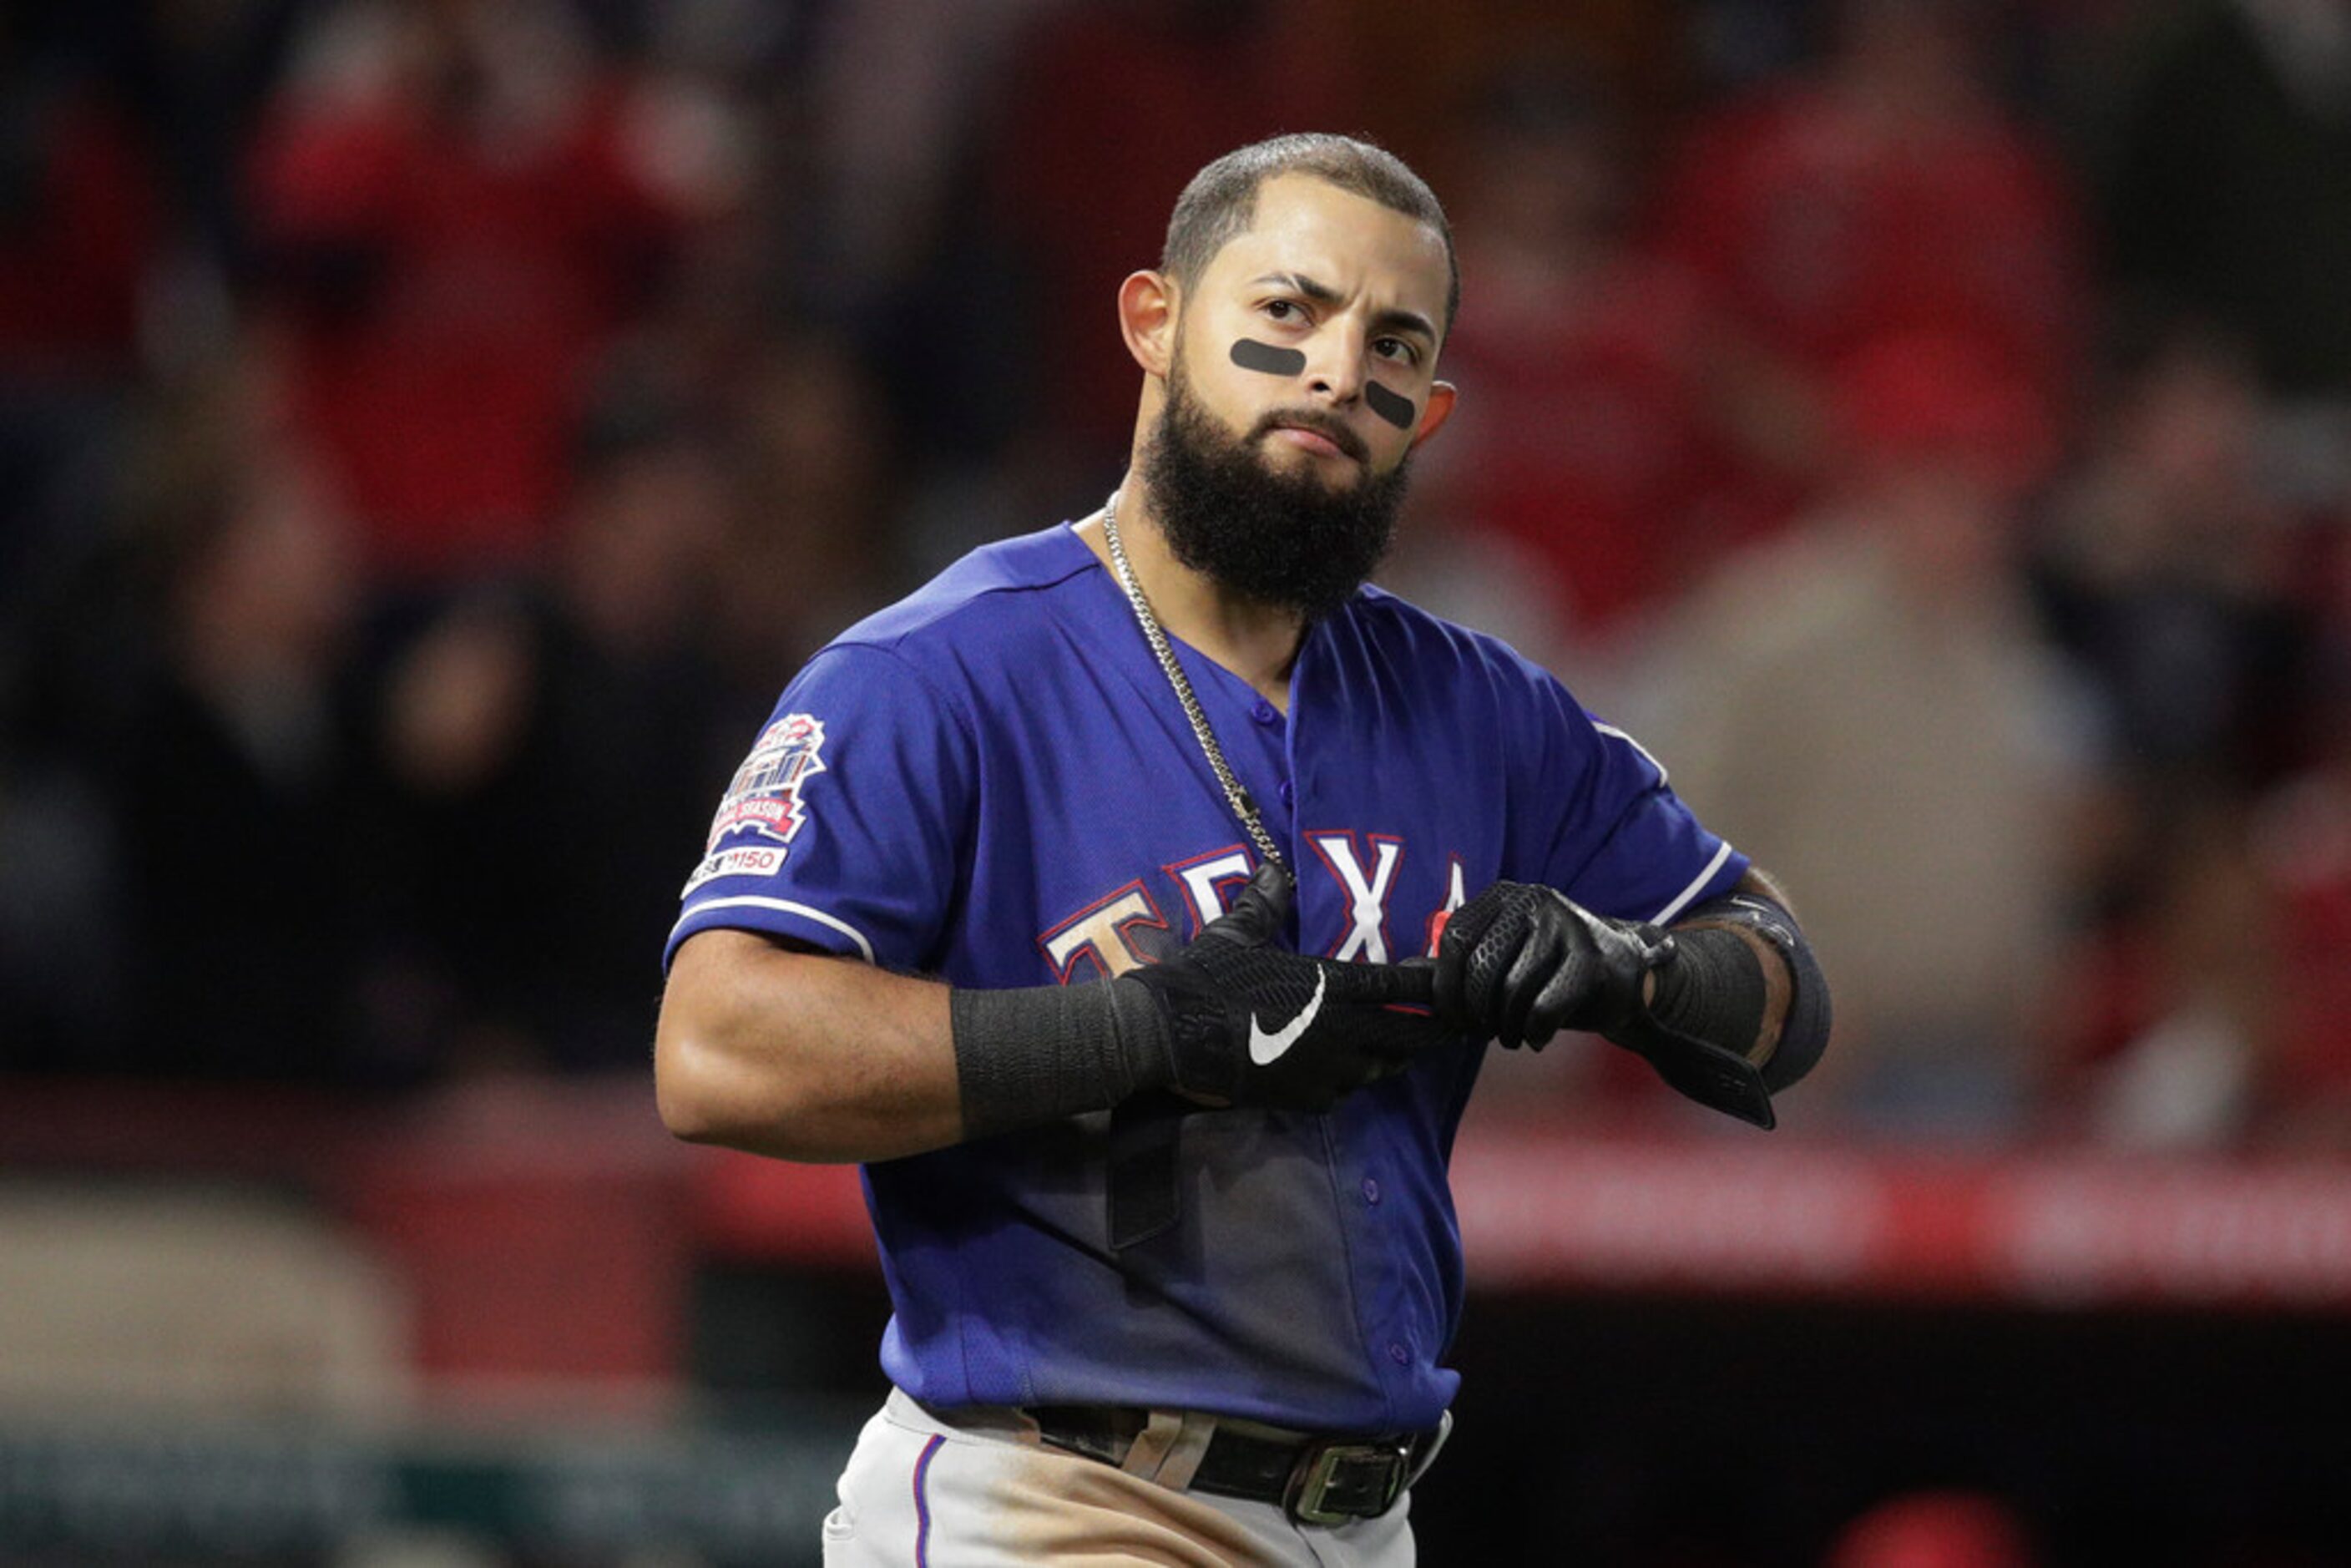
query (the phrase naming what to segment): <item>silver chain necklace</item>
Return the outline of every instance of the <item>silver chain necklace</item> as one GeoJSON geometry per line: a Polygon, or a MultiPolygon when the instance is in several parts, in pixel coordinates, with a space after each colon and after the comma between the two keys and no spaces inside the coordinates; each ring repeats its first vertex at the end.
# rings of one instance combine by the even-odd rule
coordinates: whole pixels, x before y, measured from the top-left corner
{"type": "Polygon", "coordinates": [[[1266,827],[1255,801],[1230,768],[1193,687],[1141,588],[1123,549],[1115,517],[1119,492],[1113,490],[1102,509],[1104,539],[1116,576],[1150,648],[1177,697],[1202,751],[1234,812],[1264,861],[1288,869],[1286,861],[1266,827]]]}

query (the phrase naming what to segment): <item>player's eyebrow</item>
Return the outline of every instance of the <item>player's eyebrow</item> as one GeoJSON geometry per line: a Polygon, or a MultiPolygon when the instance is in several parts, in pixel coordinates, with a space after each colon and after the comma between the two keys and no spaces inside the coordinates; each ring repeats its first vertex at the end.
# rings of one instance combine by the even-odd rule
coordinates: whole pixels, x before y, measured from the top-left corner
{"type": "MultiPolygon", "coordinates": [[[[1339,290],[1308,275],[1277,272],[1259,276],[1253,283],[1280,285],[1320,305],[1337,305],[1343,299],[1339,290]]],[[[1378,312],[1371,322],[1374,332],[1405,332],[1416,334],[1431,343],[1438,340],[1433,322],[1419,313],[1397,308],[1391,308],[1378,312]]]]}

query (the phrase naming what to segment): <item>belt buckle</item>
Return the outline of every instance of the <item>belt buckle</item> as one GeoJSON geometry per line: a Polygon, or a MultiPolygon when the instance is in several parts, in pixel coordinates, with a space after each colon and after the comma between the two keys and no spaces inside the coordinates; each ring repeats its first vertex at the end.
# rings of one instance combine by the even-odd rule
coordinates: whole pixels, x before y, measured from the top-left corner
{"type": "Polygon", "coordinates": [[[1376,1517],[1388,1511],[1404,1490],[1411,1473],[1412,1446],[1409,1442],[1353,1442],[1321,1438],[1305,1446],[1292,1468],[1283,1496],[1284,1512],[1296,1523],[1334,1527],[1358,1518],[1376,1517]]]}

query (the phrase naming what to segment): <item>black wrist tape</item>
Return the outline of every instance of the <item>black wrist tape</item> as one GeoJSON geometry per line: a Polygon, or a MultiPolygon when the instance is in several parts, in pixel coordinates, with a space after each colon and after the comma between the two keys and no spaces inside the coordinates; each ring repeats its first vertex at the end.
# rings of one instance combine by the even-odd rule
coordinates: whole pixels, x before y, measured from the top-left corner
{"type": "Polygon", "coordinates": [[[1171,1080],[1162,1012],[1145,988],[1111,981],[1073,986],[1047,986],[1005,989],[954,988],[948,999],[966,1138],[985,1137],[1115,1105],[1143,1089],[1160,1086],[1171,1080]]]}
{"type": "Polygon", "coordinates": [[[1719,927],[1674,932],[1675,956],[1656,970],[1656,988],[1647,1009],[1652,1019],[1672,1030],[1722,1047],[1742,1056],[1750,1055],[1764,1023],[1769,993],[1760,957],[1738,931],[1719,927]]]}

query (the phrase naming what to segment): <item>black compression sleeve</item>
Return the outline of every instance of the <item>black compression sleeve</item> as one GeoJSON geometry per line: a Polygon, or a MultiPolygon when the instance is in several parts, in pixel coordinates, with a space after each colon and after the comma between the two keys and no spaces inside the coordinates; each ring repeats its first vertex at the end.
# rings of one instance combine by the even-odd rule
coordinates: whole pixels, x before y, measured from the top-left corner
{"type": "Polygon", "coordinates": [[[1647,1008],[1651,1017],[1669,1029],[1749,1056],[1763,1024],[1769,995],[1761,959],[1737,930],[1714,927],[1674,932],[1675,956],[1657,968],[1656,989],[1647,1008]]]}
{"type": "Polygon", "coordinates": [[[1113,982],[1001,989],[954,988],[948,1001],[966,1138],[985,1137],[1115,1105],[1138,1091],[1172,1081],[1163,1014],[1144,988],[1113,982]]]}
{"type": "Polygon", "coordinates": [[[1687,919],[1726,923],[1674,931],[1677,957],[1660,967],[1650,1014],[1671,1028],[1745,1054],[1751,1050],[1768,1004],[1760,960],[1739,934],[1750,930],[1774,948],[1786,968],[1792,993],[1777,1046],[1760,1070],[1765,1085],[1774,1093],[1802,1079],[1820,1060],[1831,1033],[1833,1012],[1827,982],[1809,943],[1791,915],[1774,901],[1737,893],[1692,909],[1687,919]]]}

